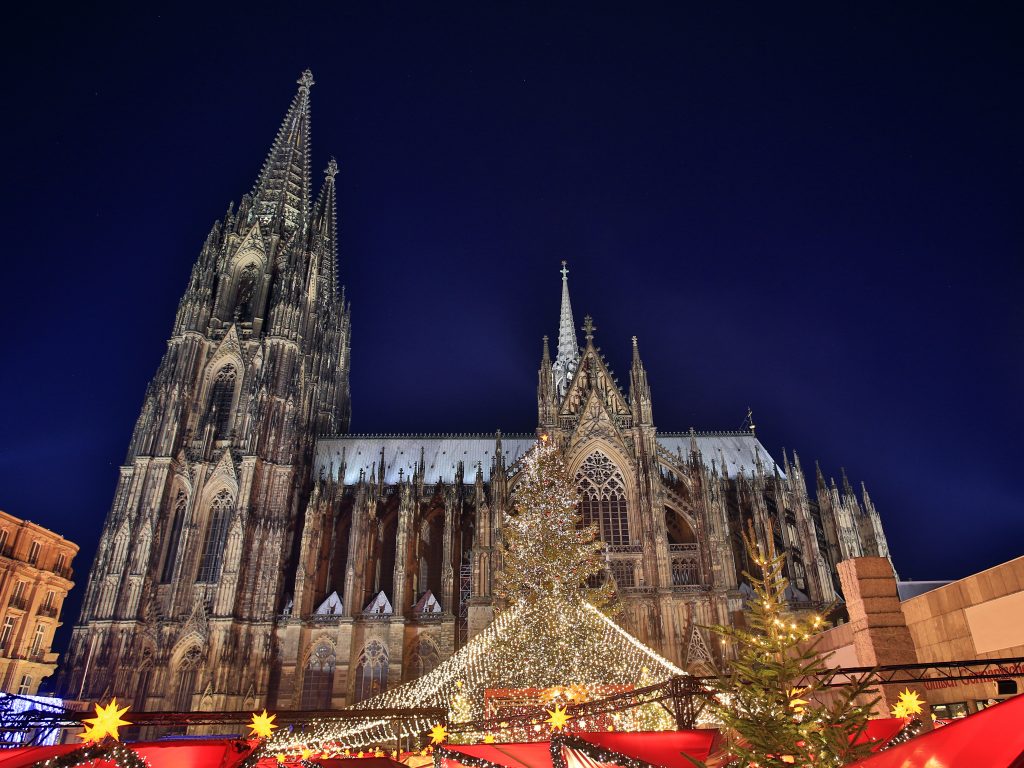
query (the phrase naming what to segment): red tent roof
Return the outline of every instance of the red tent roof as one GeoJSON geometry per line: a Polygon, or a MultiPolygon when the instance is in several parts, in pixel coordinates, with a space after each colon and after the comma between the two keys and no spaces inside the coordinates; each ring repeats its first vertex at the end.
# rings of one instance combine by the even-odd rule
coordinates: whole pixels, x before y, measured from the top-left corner
{"type": "MultiPolygon", "coordinates": [[[[714,729],[691,730],[659,732],[604,732],[577,734],[563,741],[563,756],[569,768],[581,768],[598,763],[598,756],[601,752],[608,751],[643,761],[649,764],[669,768],[692,768],[693,764],[684,755],[705,761],[717,743],[719,732],[714,729]]],[[[613,756],[606,764],[618,765],[613,756]]]]}
{"type": "MultiPolygon", "coordinates": [[[[234,740],[193,740],[184,739],[156,742],[140,742],[125,745],[147,760],[152,768],[181,768],[188,765],[197,768],[231,768],[244,760],[251,751],[253,743],[234,740]]],[[[65,744],[46,747],[29,747],[0,751],[0,768],[26,768],[40,761],[67,754],[79,748],[81,744],[65,744]]],[[[97,768],[113,768],[114,762],[98,759],[92,764],[97,768]]]]}
{"type": "MultiPolygon", "coordinates": [[[[716,743],[717,730],[691,730],[683,731],[635,733],[605,732],[574,734],[570,737],[559,737],[555,744],[561,744],[563,758],[569,768],[596,768],[603,765],[618,765],[611,752],[667,768],[693,768],[684,753],[701,760],[706,759],[716,743]],[[603,754],[608,758],[606,762],[599,761],[598,756],[603,754]]],[[[454,745],[440,749],[442,768],[473,768],[460,760],[460,757],[480,759],[508,768],[552,768],[550,742],[454,745]]]]}
{"type": "Polygon", "coordinates": [[[1024,768],[1024,696],[1017,696],[995,706],[886,750],[856,763],[857,768],[955,768],[1024,768]]]}
{"type": "Polygon", "coordinates": [[[470,767],[459,761],[459,756],[481,759],[508,768],[551,768],[550,749],[549,742],[463,745],[455,745],[441,749],[441,768],[459,768],[463,766],[470,767]]]}

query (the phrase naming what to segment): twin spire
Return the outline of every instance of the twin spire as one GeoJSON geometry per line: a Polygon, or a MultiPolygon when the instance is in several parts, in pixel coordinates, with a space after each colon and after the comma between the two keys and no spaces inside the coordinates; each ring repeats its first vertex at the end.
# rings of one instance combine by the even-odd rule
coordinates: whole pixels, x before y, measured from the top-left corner
{"type": "Polygon", "coordinates": [[[265,229],[289,236],[308,220],[311,196],[310,123],[311,118],[310,91],[314,83],[312,72],[306,69],[297,81],[298,88],[266,159],[252,193],[253,201],[252,211],[265,229]]]}

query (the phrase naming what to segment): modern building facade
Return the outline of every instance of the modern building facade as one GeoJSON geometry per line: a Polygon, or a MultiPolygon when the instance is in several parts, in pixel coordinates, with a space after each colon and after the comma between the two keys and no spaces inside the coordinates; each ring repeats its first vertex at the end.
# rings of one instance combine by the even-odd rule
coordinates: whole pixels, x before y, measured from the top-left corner
{"type": "Polygon", "coordinates": [[[0,668],[0,690],[10,694],[35,695],[42,681],[55,672],[58,655],[51,651],[55,630],[61,625],[61,610],[68,593],[73,586],[71,563],[78,551],[78,546],[50,530],[0,511],[0,668]]]}
{"type": "Polygon", "coordinates": [[[658,431],[652,392],[635,338],[627,385],[621,388],[595,344],[593,322],[584,319],[582,346],[570,302],[567,270],[563,264],[558,339],[554,357],[545,338],[538,373],[537,422],[512,435],[351,435],[349,387],[350,310],[338,283],[334,161],[314,201],[310,179],[310,74],[306,72],[252,192],[213,227],[196,262],[163,360],[146,394],[92,571],[64,678],[66,690],[94,699],[116,694],[142,709],[329,708],[350,703],[429,670],[489,622],[498,606],[492,592],[501,526],[517,476],[517,462],[542,433],[559,445],[580,483],[583,518],[598,525],[607,547],[608,571],[625,606],[620,620],[627,629],[675,661],[700,670],[716,664],[716,654],[697,625],[734,620],[749,589],[739,575],[747,565],[740,534],[749,525],[788,553],[793,602],[823,604],[837,597],[836,563],[862,554],[889,556],[879,516],[865,491],[859,499],[845,478],[838,487],[817,472],[813,496],[796,454],[775,462],[750,429],[711,433],[658,431]]]}
{"type": "Polygon", "coordinates": [[[1024,555],[958,581],[932,583],[932,588],[921,591],[921,583],[898,583],[888,559],[864,557],[844,562],[839,570],[847,601],[849,622],[830,629],[820,636],[818,648],[831,654],[829,665],[844,668],[1015,659],[993,665],[984,678],[971,675],[982,671],[977,667],[966,667],[956,680],[937,673],[915,685],[882,686],[878,714],[884,716],[904,687],[916,690],[938,720],[961,718],[1024,691],[1024,650],[1024,555]]]}

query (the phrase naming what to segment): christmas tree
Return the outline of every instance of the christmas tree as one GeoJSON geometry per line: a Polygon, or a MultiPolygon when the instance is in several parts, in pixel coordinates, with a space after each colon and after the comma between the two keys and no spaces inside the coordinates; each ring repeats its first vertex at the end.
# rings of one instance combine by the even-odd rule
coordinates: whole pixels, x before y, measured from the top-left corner
{"type": "Polygon", "coordinates": [[[524,600],[531,602],[549,597],[571,600],[583,600],[599,608],[611,607],[615,585],[609,578],[603,579],[599,587],[587,585],[604,571],[603,546],[593,525],[581,525],[578,488],[567,469],[557,448],[543,437],[524,459],[519,481],[512,492],[513,513],[505,516],[499,549],[502,557],[502,569],[497,576],[497,593],[511,604],[524,600]]]}
{"type": "Polygon", "coordinates": [[[736,653],[729,672],[720,682],[719,700],[712,707],[730,738],[728,750],[743,766],[828,768],[845,765],[865,755],[870,745],[853,745],[865,730],[873,702],[866,677],[831,687],[836,672],[827,665],[828,655],[817,650],[820,640],[813,637],[827,626],[819,614],[795,613],[787,608],[785,593],[788,583],[783,574],[785,558],[775,552],[773,535],[769,529],[767,552],[754,543],[753,534],[743,536],[748,553],[760,572],[760,578],[744,572],[755,592],[746,609],[746,627],[716,626],[711,629],[732,642],[736,653]]]}

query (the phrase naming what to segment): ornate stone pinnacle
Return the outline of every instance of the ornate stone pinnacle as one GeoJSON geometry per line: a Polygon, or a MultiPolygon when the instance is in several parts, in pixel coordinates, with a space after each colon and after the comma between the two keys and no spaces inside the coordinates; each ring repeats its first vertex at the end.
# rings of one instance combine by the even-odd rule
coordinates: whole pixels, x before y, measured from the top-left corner
{"type": "Polygon", "coordinates": [[[638,344],[638,337],[634,335],[633,337],[632,335],[632,343],[635,348],[638,344]]]}
{"type": "Polygon", "coordinates": [[[564,282],[567,278],[568,272],[567,265],[567,261],[562,260],[561,265],[562,263],[562,269],[559,271],[564,282]]]}
{"type": "Polygon", "coordinates": [[[311,70],[306,69],[297,81],[301,88],[308,90],[313,86],[315,82],[311,70]]]}
{"type": "Polygon", "coordinates": [[[588,341],[593,340],[593,333],[596,329],[593,323],[592,317],[590,315],[586,315],[584,319],[583,330],[588,341]]]}
{"type": "Polygon", "coordinates": [[[338,171],[338,164],[335,158],[331,157],[329,161],[325,170],[325,175],[332,179],[335,177],[338,171]]]}

